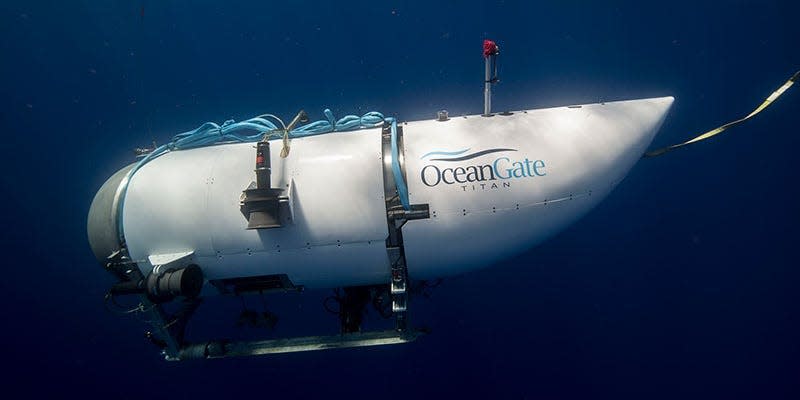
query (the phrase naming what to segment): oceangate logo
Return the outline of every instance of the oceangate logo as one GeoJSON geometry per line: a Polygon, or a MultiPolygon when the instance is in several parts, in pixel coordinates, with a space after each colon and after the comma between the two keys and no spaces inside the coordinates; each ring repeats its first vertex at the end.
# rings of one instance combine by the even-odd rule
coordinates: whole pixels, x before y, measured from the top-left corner
{"type": "Polygon", "coordinates": [[[473,190],[483,190],[503,188],[510,188],[512,180],[546,176],[545,163],[542,159],[531,160],[527,157],[523,159],[509,156],[500,156],[488,163],[470,163],[454,166],[441,163],[460,163],[486,156],[490,154],[516,152],[516,149],[508,148],[495,148],[476,151],[470,153],[471,148],[455,151],[448,151],[438,150],[427,153],[419,159],[428,160],[428,164],[423,167],[420,174],[422,182],[429,187],[434,187],[440,184],[451,185],[459,185],[464,191],[473,190]]]}

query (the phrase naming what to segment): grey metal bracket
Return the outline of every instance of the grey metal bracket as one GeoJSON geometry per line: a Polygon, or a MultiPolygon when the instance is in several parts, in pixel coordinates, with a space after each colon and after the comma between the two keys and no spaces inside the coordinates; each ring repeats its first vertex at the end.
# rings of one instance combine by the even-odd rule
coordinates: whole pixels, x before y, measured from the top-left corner
{"type": "MultiPolygon", "coordinates": [[[[401,227],[409,220],[430,218],[429,208],[427,204],[412,204],[409,210],[404,209],[400,201],[396,182],[392,170],[391,131],[389,126],[385,126],[382,132],[382,144],[384,195],[386,206],[388,234],[386,241],[386,247],[390,265],[390,293],[392,300],[392,311],[395,317],[397,332],[405,332],[408,326],[409,281],[401,227]]],[[[405,171],[403,159],[403,127],[397,126],[397,144],[400,150],[399,162],[401,171],[405,176],[405,171]]]]}

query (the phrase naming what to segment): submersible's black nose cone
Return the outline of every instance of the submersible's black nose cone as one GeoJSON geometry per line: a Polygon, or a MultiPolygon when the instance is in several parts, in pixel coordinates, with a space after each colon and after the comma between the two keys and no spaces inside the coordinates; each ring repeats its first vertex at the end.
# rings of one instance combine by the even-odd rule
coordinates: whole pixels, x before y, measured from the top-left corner
{"type": "Polygon", "coordinates": [[[128,173],[136,164],[131,164],[118,171],[107,180],[97,192],[91,204],[87,219],[87,233],[90,246],[98,262],[104,266],[109,262],[108,257],[121,249],[119,233],[119,225],[118,204],[120,200],[121,194],[119,189],[128,173]]]}

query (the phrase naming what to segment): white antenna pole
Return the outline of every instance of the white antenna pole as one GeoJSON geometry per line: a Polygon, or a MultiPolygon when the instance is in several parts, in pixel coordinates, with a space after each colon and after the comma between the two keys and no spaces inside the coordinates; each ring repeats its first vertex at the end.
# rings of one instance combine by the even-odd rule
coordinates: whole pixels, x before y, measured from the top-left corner
{"type": "Polygon", "coordinates": [[[485,57],[485,76],[484,99],[484,116],[488,116],[491,115],[491,72],[491,57],[494,56],[485,57]]]}
{"type": "Polygon", "coordinates": [[[499,54],[499,48],[495,42],[487,39],[483,44],[483,54],[485,59],[484,108],[484,112],[483,116],[491,116],[491,96],[492,84],[497,82],[498,77],[492,75],[496,72],[491,69],[493,65],[496,61],[495,57],[499,54]]]}

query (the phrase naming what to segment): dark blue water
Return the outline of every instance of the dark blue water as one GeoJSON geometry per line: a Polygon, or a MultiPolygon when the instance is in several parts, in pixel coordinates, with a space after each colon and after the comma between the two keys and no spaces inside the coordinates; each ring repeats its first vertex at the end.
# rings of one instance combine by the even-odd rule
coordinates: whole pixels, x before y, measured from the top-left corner
{"type": "Polygon", "coordinates": [[[429,299],[415,301],[414,322],[432,327],[433,334],[411,345],[206,362],[166,363],[143,337],[145,323],[106,312],[101,299],[113,279],[96,264],[87,244],[84,221],[94,193],[108,176],[131,160],[131,149],[195,127],[205,121],[241,120],[267,111],[289,118],[302,107],[318,119],[326,106],[339,115],[377,110],[404,120],[431,118],[442,107],[457,115],[482,111],[482,39],[493,38],[501,45],[501,84],[496,88],[495,109],[503,110],[670,95],[677,99],[655,145],[667,145],[745,114],[800,68],[798,3],[790,1],[596,2],[418,2],[344,2],[76,1],[61,2],[4,1],[0,6],[0,118],[2,122],[2,231],[4,279],[0,280],[4,372],[0,376],[4,395],[98,398],[230,398],[246,396],[300,398],[800,398],[800,265],[796,260],[800,213],[796,153],[800,143],[800,88],[794,88],[757,118],[710,141],[638,164],[618,189],[587,217],[545,244],[513,260],[445,282],[429,299]]]}

